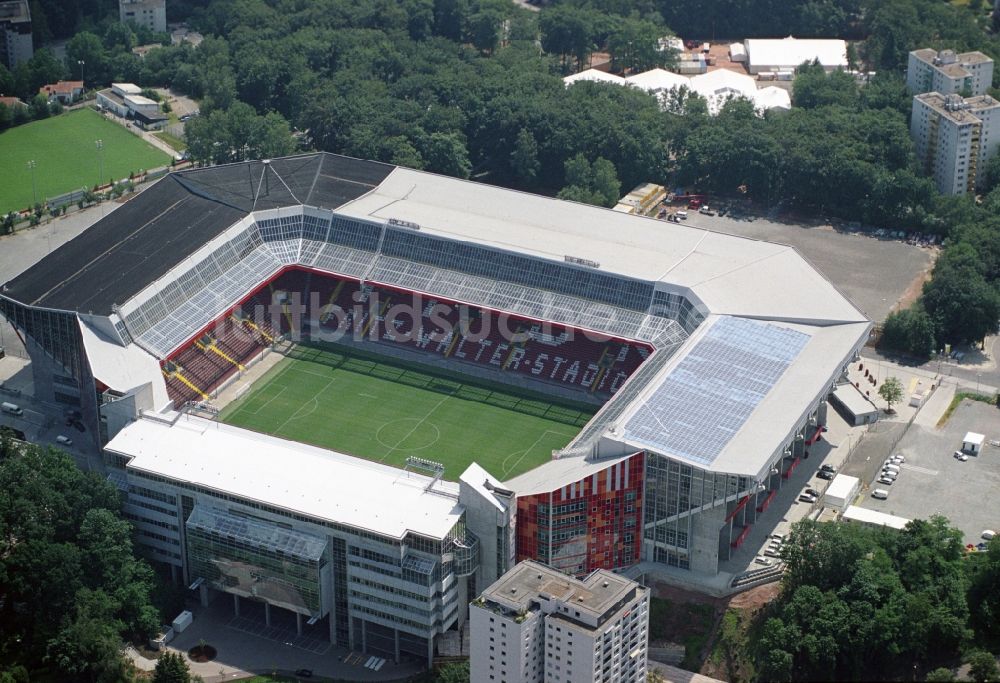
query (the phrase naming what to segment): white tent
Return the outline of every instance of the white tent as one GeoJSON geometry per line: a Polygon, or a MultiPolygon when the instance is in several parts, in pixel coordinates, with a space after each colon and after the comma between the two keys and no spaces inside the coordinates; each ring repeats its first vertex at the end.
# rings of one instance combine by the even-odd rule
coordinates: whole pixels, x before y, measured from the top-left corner
{"type": "Polygon", "coordinates": [[[817,60],[828,71],[839,68],[846,69],[848,65],[847,56],[847,43],[840,39],[799,39],[788,37],[781,39],[748,39],[744,41],[750,73],[754,74],[765,71],[793,70],[803,63],[817,60]]]}
{"type": "Polygon", "coordinates": [[[568,76],[563,79],[564,83],[567,87],[572,84],[581,81],[606,82],[620,85],[624,85],[626,81],[622,77],[604,72],[594,69],[587,69],[587,70],[568,76]]]}
{"type": "Polygon", "coordinates": [[[625,78],[626,83],[652,93],[662,93],[683,86],[690,86],[690,79],[685,76],[661,69],[657,68],[625,78]]]}
{"type": "Polygon", "coordinates": [[[741,43],[732,43],[729,47],[729,53],[731,61],[743,63],[747,61],[747,54],[744,45],[741,43]]]}
{"type": "Polygon", "coordinates": [[[753,101],[757,90],[755,80],[749,76],[725,69],[720,69],[703,74],[699,74],[691,78],[691,88],[707,100],[709,113],[714,116],[719,112],[726,102],[733,98],[744,97],[753,101]]]}
{"type": "Polygon", "coordinates": [[[777,108],[786,109],[791,109],[791,101],[789,93],[786,89],[775,86],[768,86],[757,90],[754,99],[758,111],[764,111],[777,108]]]}

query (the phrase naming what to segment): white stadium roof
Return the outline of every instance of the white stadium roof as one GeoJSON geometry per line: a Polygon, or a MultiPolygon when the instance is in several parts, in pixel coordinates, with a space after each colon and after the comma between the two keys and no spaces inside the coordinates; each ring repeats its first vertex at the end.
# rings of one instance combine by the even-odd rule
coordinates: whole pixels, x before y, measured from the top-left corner
{"type": "Polygon", "coordinates": [[[567,254],[600,263],[598,270],[662,284],[668,289],[689,291],[713,313],[815,323],[867,322],[866,318],[792,247],[715,232],[696,227],[697,216],[685,224],[671,224],[655,219],[628,215],[605,209],[397,167],[375,190],[338,208],[337,213],[370,220],[397,219],[419,224],[421,232],[562,262],[567,254]]]}
{"type": "Polygon", "coordinates": [[[316,519],[340,523],[398,539],[410,531],[438,539],[444,538],[460,518],[464,508],[457,503],[458,485],[440,480],[428,491],[431,478],[343,454],[234,427],[186,414],[172,422],[162,419],[141,419],[128,425],[114,437],[105,449],[132,458],[127,469],[209,488],[219,492],[279,507],[316,519]]]}

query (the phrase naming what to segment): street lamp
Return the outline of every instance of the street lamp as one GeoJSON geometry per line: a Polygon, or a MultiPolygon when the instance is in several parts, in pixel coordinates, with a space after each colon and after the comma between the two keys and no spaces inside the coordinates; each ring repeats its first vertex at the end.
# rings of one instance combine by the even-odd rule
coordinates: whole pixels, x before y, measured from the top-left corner
{"type": "Polygon", "coordinates": [[[103,180],[103,140],[98,138],[95,142],[99,163],[99,170],[98,187],[102,186],[103,180]]]}
{"type": "Polygon", "coordinates": [[[84,69],[85,65],[85,61],[83,60],[78,60],[77,63],[80,67],[81,75],[81,83],[85,84],[84,69]]]}
{"type": "Polygon", "coordinates": [[[37,193],[35,177],[36,160],[28,160],[27,165],[28,169],[30,169],[32,177],[33,199],[33,207],[37,202],[37,193]]]}

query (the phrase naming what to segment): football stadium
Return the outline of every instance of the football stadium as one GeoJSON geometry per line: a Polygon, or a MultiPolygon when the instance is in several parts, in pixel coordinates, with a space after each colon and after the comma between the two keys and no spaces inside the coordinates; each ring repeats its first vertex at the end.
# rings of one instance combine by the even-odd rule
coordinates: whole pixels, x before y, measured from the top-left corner
{"type": "Polygon", "coordinates": [[[167,175],[0,289],[0,311],[20,333],[29,352],[37,397],[78,411],[124,496],[140,548],[208,601],[230,594],[236,616],[261,605],[267,622],[294,615],[297,639],[329,642],[386,657],[432,659],[441,633],[463,626],[468,600],[519,560],[534,559],[576,576],[601,568],[682,577],[686,586],[711,581],[768,507],[825,423],[827,397],[869,335],[870,320],[792,248],[387,165],[322,153],[184,171],[167,175]]]}

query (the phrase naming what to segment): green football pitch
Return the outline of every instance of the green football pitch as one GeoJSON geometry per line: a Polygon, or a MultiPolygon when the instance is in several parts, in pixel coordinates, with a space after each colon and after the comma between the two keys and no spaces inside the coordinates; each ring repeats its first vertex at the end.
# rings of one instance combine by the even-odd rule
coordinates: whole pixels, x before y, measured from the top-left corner
{"type": "Polygon", "coordinates": [[[170,162],[170,157],[116,123],[109,121],[93,110],[85,108],[50,118],[21,125],[0,134],[0,214],[31,207],[35,195],[39,201],[96,184],[129,177],[130,173],[164,166],[170,162]],[[34,161],[35,191],[32,186],[32,171],[28,166],[28,161],[34,161]],[[102,140],[102,149],[98,152],[96,140],[102,140]],[[101,154],[103,158],[103,176],[101,172],[101,154]]]}
{"type": "Polygon", "coordinates": [[[565,446],[591,417],[595,409],[587,405],[568,404],[504,385],[495,385],[396,360],[331,346],[317,347],[299,345],[219,416],[223,422],[284,438],[301,441],[402,468],[409,455],[444,464],[445,478],[455,481],[468,464],[476,462],[502,481],[522,473],[550,459],[553,450],[565,446]]]}

